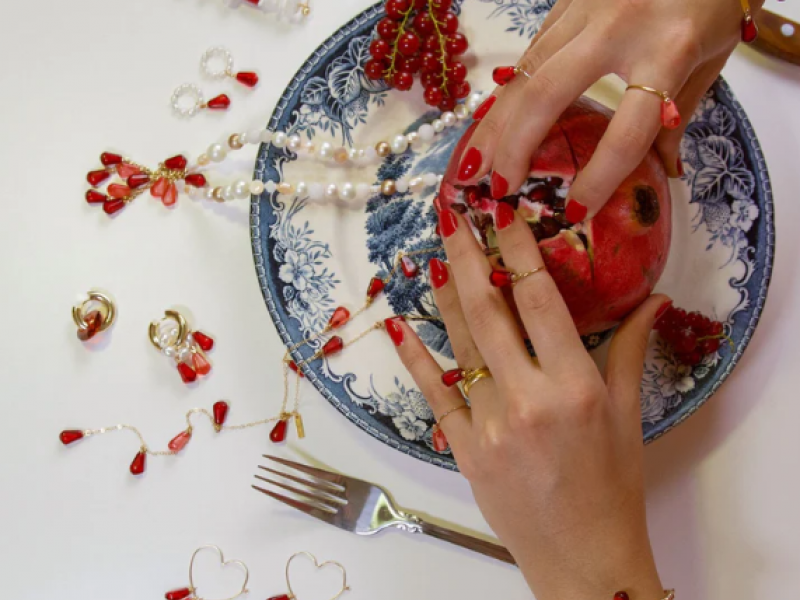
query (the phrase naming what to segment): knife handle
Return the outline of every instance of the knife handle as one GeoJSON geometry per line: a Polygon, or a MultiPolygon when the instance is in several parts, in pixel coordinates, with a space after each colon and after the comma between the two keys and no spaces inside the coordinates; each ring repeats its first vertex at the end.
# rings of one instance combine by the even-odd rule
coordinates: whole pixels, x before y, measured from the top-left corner
{"type": "Polygon", "coordinates": [[[506,548],[500,545],[496,544],[431,523],[423,521],[420,524],[424,534],[479,553],[510,564],[516,565],[514,558],[506,548]]]}

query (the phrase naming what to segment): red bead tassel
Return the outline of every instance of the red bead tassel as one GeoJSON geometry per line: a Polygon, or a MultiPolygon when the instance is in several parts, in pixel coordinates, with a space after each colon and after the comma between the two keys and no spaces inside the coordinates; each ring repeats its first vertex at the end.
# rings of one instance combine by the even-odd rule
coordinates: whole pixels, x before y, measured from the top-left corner
{"type": "Polygon", "coordinates": [[[229,409],[228,402],[220,401],[214,404],[213,409],[215,427],[216,431],[220,431],[226,420],[229,409]]]}

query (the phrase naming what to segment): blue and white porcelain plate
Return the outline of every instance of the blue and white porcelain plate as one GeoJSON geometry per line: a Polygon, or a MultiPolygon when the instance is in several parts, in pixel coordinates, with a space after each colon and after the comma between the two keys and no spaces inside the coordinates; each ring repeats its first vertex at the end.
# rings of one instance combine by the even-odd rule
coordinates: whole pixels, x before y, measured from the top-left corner
{"type": "MultiPolygon", "coordinates": [[[[681,146],[686,176],[672,184],[674,229],[671,256],[657,290],[670,294],[679,306],[701,311],[725,323],[736,350],[725,347],[693,368],[678,366],[656,336],[652,337],[641,387],[644,442],[655,440],[692,414],[719,388],[738,362],[757,325],[766,298],[775,248],[772,195],[766,165],[752,126],[726,83],[720,79],[698,107],[681,146]]],[[[415,194],[407,193],[348,205],[314,202],[304,197],[288,200],[266,192],[252,204],[252,241],[258,279],[269,311],[285,344],[289,347],[323,328],[336,306],[361,307],[370,277],[387,275],[398,252],[439,246],[434,231],[433,186],[415,194]]],[[[275,110],[268,128],[338,145],[363,147],[418,128],[436,117],[423,103],[419,84],[410,92],[388,91],[363,75],[373,28],[383,14],[381,3],[355,17],[320,46],[294,77],[275,110]]],[[[431,441],[432,415],[427,403],[401,364],[387,335],[375,333],[329,361],[316,361],[305,370],[310,383],[345,416],[369,434],[400,451],[445,468],[456,469],[451,454],[434,452],[431,441]]],[[[457,3],[462,26],[471,43],[469,63],[472,86],[491,88],[491,68],[516,62],[555,0],[463,0],[457,3]]],[[[377,168],[324,166],[308,160],[293,160],[287,152],[263,145],[254,172],[260,180],[376,183],[381,180],[426,172],[443,173],[455,143],[469,123],[468,119],[442,132],[432,144],[387,159],[377,168]]],[[[425,269],[417,279],[394,278],[379,301],[342,333],[346,341],[375,322],[398,312],[437,315],[425,269]]],[[[436,321],[417,326],[421,337],[446,369],[454,365],[445,330],[436,321]]],[[[620,90],[602,81],[588,95],[615,107],[620,90]]],[[[315,350],[308,347],[294,353],[298,363],[315,350]]],[[[604,346],[604,336],[591,336],[589,347],[604,346]]]]}

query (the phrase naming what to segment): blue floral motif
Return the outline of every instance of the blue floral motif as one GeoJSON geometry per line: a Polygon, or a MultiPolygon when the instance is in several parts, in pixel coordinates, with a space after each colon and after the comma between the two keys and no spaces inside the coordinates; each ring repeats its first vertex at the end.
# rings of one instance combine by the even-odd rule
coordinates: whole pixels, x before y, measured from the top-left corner
{"type": "Polygon", "coordinates": [[[489,18],[505,15],[510,18],[511,24],[507,27],[506,31],[531,39],[537,33],[546,17],[558,0],[479,0],[482,2],[496,5],[489,18]]]}

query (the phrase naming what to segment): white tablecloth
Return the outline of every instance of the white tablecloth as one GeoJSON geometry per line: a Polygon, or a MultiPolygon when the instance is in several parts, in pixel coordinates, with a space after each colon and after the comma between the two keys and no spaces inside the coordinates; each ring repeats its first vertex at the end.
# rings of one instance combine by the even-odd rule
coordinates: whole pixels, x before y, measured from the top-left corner
{"type": "MultiPolygon", "coordinates": [[[[225,133],[264,125],[280,92],[306,56],[337,27],[370,3],[366,0],[312,0],[314,18],[304,27],[287,27],[244,7],[234,12],[211,0],[71,1],[0,3],[0,172],[4,207],[0,216],[2,307],[0,333],[0,594],[14,600],[39,598],[141,600],[185,584],[188,559],[194,547],[211,542],[251,565],[250,598],[265,598],[284,591],[282,568],[290,553],[304,549],[347,565],[353,598],[525,598],[530,596],[517,570],[432,540],[392,532],[364,540],[291,513],[249,488],[260,454],[269,449],[266,428],[217,436],[202,423],[181,458],[152,459],[142,481],[127,472],[137,446],[134,435],[120,432],[64,449],[56,436],[66,426],[85,428],[125,422],[138,425],[154,447],[181,431],[185,410],[230,398],[232,423],[271,415],[279,402],[281,345],[265,309],[253,269],[246,202],[219,207],[184,200],[170,213],[144,197],[113,221],[83,202],[84,176],[104,150],[118,150],[151,165],[178,151],[195,155],[225,133]],[[217,334],[213,376],[196,389],[185,388],[167,360],[148,345],[146,325],[170,305],[189,305],[199,327],[217,334]],[[99,286],[112,291],[119,303],[119,321],[98,350],[88,350],[76,341],[68,310],[82,291],[99,286]],[[173,118],[167,106],[172,89],[185,81],[199,81],[207,93],[229,91],[235,106],[226,116],[202,114],[187,122],[173,118]],[[263,83],[254,94],[232,84],[199,80],[198,63],[204,50],[220,43],[232,49],[238,68],[259,70],[263,83]]],[[[766,313],[740,366],[715,398],[693,418],[647,450],[648,498],[652,537],[664,583],[678,588],[682,597],[715,600],[796,598],[800,584],[800,479],[798,473],[800,406],[796,396],[800,314],[791,298],[800,293],[800,237],[793,229],[800,221],[800,69],[740,48],[724,71],[757,130],[770,168],[778,218],[777,262],[766,313]]],[[[308,440],[291,446],[351,474],[387,484],[402,504],[476,530],[487,530],[462,478],[401,455],[357,430],[310,389],[304,388],[308,440]]],[[[328,574],[297,584],[301,600],[329,598],[336,577],[328,574]]],[[[233,160],[234,173],[252,172],[253,146],[233,160]]],[[[223,580],[205,570],[200,575],[209,598],[223,580]]],[[[793,5],[784,13],[800,20],[800,6],[793,5]]]]}

